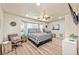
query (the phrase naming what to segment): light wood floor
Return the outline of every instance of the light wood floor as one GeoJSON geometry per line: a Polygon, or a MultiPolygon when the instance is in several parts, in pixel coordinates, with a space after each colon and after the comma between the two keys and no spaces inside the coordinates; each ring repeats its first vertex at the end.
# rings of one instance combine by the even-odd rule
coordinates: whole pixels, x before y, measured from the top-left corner
{"type": "Polygon", "coordinates": [[[55,39],[51,39],[53,40],[49,42],[44,44],[37,48],[36,46],[29,41],[27,39],[27,42],[22,44],[22,46],[20,46],[15,50],[7,54],[10,55],[16,55],[14,54],[21,55],[58,55],[62,54],[62,40],[58,38],[58,40],[56,37],[55,39]]]}

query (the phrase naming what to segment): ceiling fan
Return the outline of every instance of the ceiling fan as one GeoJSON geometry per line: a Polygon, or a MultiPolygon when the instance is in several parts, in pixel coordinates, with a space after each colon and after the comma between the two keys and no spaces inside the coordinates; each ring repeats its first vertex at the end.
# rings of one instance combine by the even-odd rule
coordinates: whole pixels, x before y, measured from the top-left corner
{"type": "Polygon", "coordinates": [[[47,15],[47,13],[45,9],[44,9],[42,13],[41,12],[41,16],[36,19],[44,20],[48,20],[52,18],[51,17],[47,15]]]}

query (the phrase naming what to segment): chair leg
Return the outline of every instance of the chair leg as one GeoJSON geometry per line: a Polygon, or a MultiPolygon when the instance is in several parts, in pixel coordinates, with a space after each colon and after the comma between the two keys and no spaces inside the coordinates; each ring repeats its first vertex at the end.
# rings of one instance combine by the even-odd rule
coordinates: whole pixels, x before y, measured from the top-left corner
{"type": "Polygon", "coordinates": [[[15,49],[15,55],[17,55],[17,47],[13,48],[15,49]]]}

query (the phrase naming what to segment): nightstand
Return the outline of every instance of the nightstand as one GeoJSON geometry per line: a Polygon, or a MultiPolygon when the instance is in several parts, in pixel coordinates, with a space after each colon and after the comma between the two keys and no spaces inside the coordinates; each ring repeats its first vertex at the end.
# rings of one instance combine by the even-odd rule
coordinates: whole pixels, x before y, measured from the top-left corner
{"type": "Polygon", "coordinates": [[[54,33],[52,34],[53,38],[56,38],[56,34],[54,33]]]}
{"type": "Polygon", "coordinates": [[[2,42],[2,54],[6,54],[12,51],[12,46],[11,41],[4,41],[6,42],[2,42]]]}

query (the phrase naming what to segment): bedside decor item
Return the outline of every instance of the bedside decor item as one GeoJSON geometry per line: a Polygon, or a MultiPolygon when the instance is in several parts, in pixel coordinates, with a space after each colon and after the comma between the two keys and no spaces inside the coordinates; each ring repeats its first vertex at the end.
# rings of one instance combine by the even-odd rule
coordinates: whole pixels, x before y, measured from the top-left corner
{"type": "Polygon", "coordinates": [[[70,41],[73,41],[79,37],[77,35],[71,34],[69,37],[71,38],[70,41]]]}
{"type": "Polygon", "coordinates": [[[16,22],[13,21],[9,24],[12,26],[16,26],[16,22]]]}

